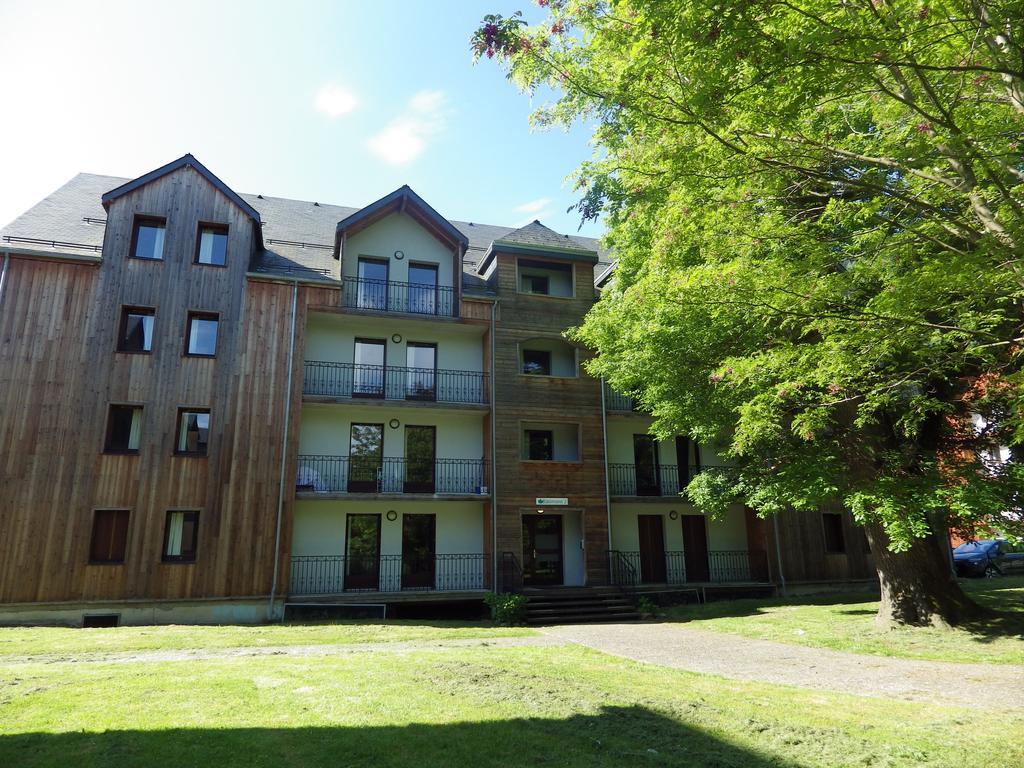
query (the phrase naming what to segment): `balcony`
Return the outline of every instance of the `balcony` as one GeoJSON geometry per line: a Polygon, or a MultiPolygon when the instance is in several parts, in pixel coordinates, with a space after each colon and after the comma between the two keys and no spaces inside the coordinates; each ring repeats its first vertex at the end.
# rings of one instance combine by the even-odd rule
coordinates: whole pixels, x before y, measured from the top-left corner
{"type": "Polygon", "coordinates": [[[298,460],[296,491],[303,494],[418,494],[452,496],[486,496],[488,464],[484,459],[439,459],[375,458],[321,455],[299,455],[298,460]]]}
{"type": "Polygon", "coordinates": [[[315,361],[306,361],[304,365],[303,391],[304,395],[347,399],[428,402],[478,405],[488,404],[488,374],[477,371],[403,367],[315,361]]]}
{"type": "Polygon", "coordinates": [[[608,469],[609,490],[611,496],[648,497],[677,497],[696,474],[709,471],[726,472],[730,468],[719,466],[703,466],[691,465],[686,468],[688,475],[680,478],[679,466],[674,465],[638,466],[634,464],[610,463],[608,469]]]}
{"type": "Polygon", "coordinates": [[[635,401],[631,397],[615,392],[605,383],[604,390],[606,411],[615,412],[636,413],[640,412],[635,401]]]}
{"type": "Polygon", "coordinates": [[[305,596],[335,594],[346,592],[383,592],[387,593],[410,592],[481,591],[487,588],[487,576],[489,569],[489,557],[484,553],[462,554],[426,554],[417,553],[397,555],[357,555],[291,556],[289,594],[305,596]]]}
{"type": "Polygon", "coordinates": [[[454,288],[446,286],[436,286],[427,284],[367,279],[352,277],[343,277],[341,301],[344,307],[370,312],[391,313],[450,318],[457,315],[454,288]]]}
{"type": "Polygon", "coordinates": [[[721,550],[707,552],[707,560],[681,551],[666,551],[661,558],[657,554],[632,551],[609,550],[611,582],[619,586],[633,587],[645,584],[670,584],[765,583],[769,581],[769,571],[767,553],[763,551],[721,550]]]}

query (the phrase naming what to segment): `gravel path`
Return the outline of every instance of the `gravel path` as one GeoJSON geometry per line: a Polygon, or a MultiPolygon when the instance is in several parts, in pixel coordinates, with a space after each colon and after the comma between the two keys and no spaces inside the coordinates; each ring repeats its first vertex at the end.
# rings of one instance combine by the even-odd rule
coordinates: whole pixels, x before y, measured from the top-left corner
{"type": "Polygon", "coordinates": [[[545,635],[535,636],[478,638],[439,640],[416,640],[389,642],[273,646],[252,646],[194,649],[155,650],[116,652],[89,652],[70,654],[61,653],[0,657],[0,667],[24,664],[75,663],[133,663],[208,660],[262,656],[285,656],[318,657],[377,652],[399,653],[438,650],[448,650],[476,647],[504,648],[511,647],[545,647],[565,645],[565,641],[545,635]]]}
{"type": "Polygon", "coordinates": [[[749,680],[860,695],[921,701],[939,704],[985,708],[1024,708],[1024,667],[1015,665],[960,664],[865,655],[791,645],[693,629],[673,624],[617,624],[569,625],[545,628],[544,632],[551,638],[580,644],[606,653],[639,661],[739,680],[749,680]]]}

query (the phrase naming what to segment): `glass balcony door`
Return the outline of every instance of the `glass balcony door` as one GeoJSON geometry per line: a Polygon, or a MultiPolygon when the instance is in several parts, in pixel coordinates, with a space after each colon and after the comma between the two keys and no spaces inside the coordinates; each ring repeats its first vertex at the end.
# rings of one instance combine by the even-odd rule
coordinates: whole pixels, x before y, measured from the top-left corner
{"type": "Polygon", "coordinates": [[[402,520],[402,562],[401,589],[433,589],[435,585],[435,570],[434,566],[436,543],[436,517],[432,514],[404,514],[402,520]]]}
{"type": "Polygon", "coordinates": [[[661,495],[658,453],[658,447],[654,437],[650,435],[633,435],[636,490],[636,496],[657,496],[661,495]]]}
{"type": "Polygon", "coordinates": [[[380,544],[381,516],[377,514],[352,514],[347,516],[346,545],[346,566],[344,588],[348,590],[379,590],[380,572],[380,544]]]}
{"type": "Polygon", "coordinates": [[[406,399],[436,401],[436,365],[437,349],[436,344],[413,342],[407,342],[407,352],[406,399]]]}
{"type": "Polygon", "coordinates": [[[380,492],[383,463],[383,424],[352,424],[350,436],[348,491],[352,492],[375,493],[380,492]]]}
{"type": "Polygon", "coordinates": [[[432,426],[420,426],[406,425],[405,430],[405,472],[404,493],[434,493],[436,485],[435,467],[436,463],[436,428],[432,426]]]}
{"type": "Polygon", "coordinates": [[[359,257],[357,265],[358,273],[357,308],[384,311],[388,309],[388,280],[389,264],[387,260],[359,257]]]}
{"type": "Polygon", "coordinates": [[[407,311],[411,313],[432,315],[438,313],[438,265],[424,264],[414,264],[410,263],[408,275],[408,302],[407,311]]]}
{"type": "Polygon", "coordinates": [[[383,398],[385,394],[386,341],[382,339],[367,339],[357,338],[354,343],[352,382],[352,397],[364,397],[383,398]]]}

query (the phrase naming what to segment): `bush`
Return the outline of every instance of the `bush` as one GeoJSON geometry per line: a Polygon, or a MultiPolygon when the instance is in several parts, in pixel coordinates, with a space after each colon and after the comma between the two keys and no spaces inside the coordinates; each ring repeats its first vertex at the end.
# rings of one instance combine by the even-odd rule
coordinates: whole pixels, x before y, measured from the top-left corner
{"type": "Polygon", "coordinates": [[[484,602],[491,610],[491,617],[498,624],[506,626],[512,626],[524,623],[528,598],[522,595],[506,593],[488,593],[484,598],[484,602]]]}
{"type": "Polygon", "coordinates": [[[641,596],[637,602],[638,610],[643,614],[649,616],[656,616],[660,614],[660,606],[647,596],[641,596]]]}

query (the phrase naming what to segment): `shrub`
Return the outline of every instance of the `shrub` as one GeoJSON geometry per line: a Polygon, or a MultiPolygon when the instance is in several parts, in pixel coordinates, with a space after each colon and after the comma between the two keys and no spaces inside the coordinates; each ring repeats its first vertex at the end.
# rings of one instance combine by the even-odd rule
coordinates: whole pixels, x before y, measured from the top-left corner
{"type": "Polygon", "coordinates": [[[528,598],[522,595],[506,593],[488,593],[484,599],[485,604],[489,606],[492,618],[498,625],[511,626],[522,624],[525,619],[525,611],[528,598]]]}

